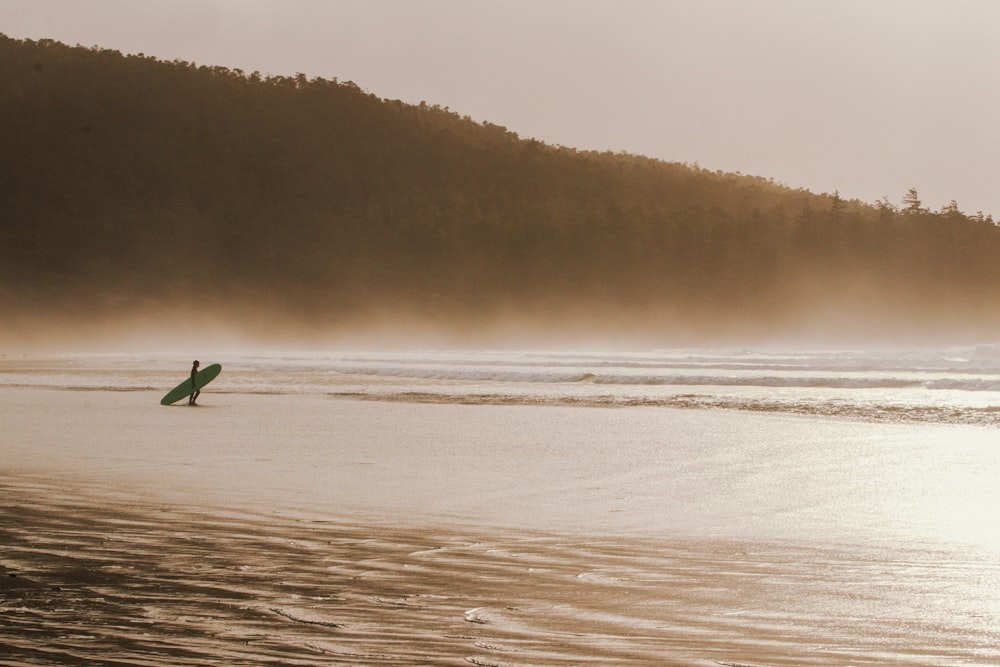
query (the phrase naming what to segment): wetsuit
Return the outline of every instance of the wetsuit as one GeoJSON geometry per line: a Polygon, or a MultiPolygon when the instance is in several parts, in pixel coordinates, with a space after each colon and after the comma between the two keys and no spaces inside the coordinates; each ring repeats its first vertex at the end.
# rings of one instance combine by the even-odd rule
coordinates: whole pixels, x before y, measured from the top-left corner
{"type": "Polygon", "coordinates": [[[193,391],[189,399],[189,405],[195,405],[196,400],[200,394],[200,390],[197,389],[196,381],[195,379],[198,372],[198,364],[196,363],[192,365],[191,374],[191,384],[193,391]]]}

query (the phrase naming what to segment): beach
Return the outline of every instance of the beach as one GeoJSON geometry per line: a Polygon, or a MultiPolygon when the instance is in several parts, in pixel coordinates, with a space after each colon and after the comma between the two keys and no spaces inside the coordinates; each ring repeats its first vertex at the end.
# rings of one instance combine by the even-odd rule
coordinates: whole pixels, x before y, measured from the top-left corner
{"type": "Polygon", "coordinates": [[[947,590],[932,590],[931,562],[853,561],[825,551],[740,543],[659,541],[524,533],[473,533],[430,526],[410,527],[299,519],[280,514],[254,515],[228,509],[167,506],[92,490],[55,488],[36,479],[20,479],[3,487],[2,664],[228,664],[727,665],[990,664],[997,655],[985,636],[950,634],[959,627],[935,627],[917,601],[940,605],[947,590]],[[892,608],[903,592],[916,595],[912,608],[892,608]]]}
{"type": "Polygon", "coordinates": [[[744,411],[344,399],[342,388],[302,391],[314,370],[282,370],[263,391],[242,385],[238,363],[206,389],[197,408],[157,404],[175,370],[142,366],[123,387],[108,384],[135,360],[7,362],[1,394],[4,462],[0,479],[0,664],[113,664],[844,665],[992,665],[1000,659],[1000,554],[989,518],[998,496],[994,429],[951,425],[892,424],[744,411]]]}

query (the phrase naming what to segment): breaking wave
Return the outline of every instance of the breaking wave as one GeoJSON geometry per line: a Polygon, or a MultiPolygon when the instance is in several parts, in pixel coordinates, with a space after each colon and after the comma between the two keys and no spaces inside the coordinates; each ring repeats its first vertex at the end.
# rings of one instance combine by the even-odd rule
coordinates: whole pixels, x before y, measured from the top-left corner
{"type": "Polygon", "coordinates": [[[492,393],[470,394],[418,391],[384,392],[344,391],[329,393],[332,398],[396,402],[471,405],[630,408],[714,409],[838,418],[883,423],[928,423],[1000,426],[1000,407],[954,407],[927,405],[860,404],[831,401],[740,399],[709,395],[685,394],[659,397],[649,396],[625,396],[610,394],[581,396],[563,395],[531,395],[492,393]]]}
{"type": "MultiPolygon", "coordinates": [[[[663,350],[638,353],[556,353],[521,351],[421,351],[392,354],[234,354],[217,359],[227,369],[208,391],[220,394],[310,394],[369,400],[475,404],[714,409],[796,414],[873,421],[1000,425],[1000,347],[982,346],[976,348],[890,353],[842,352],[765,353],[744,350],[721,352],[663,350]]],[[[168,391],[187,375],[186,359],[117,356],[108,358],[9,360],[0,366],[0,386],[85,391],[168,391]]]]}

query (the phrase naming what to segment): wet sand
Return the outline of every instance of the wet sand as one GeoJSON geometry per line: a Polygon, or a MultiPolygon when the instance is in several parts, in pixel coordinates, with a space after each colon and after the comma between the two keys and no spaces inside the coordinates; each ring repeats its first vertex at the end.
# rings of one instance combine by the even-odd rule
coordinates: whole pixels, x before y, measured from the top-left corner
{"type": "Polygon", "coordinates": [[[98,664],[575,665],[913,665],[990,664],[1000,653],[977,637],[922,623],[919,609],[899,610],[878,586],[908,586],[906,572],[930,563],[839,560],[824,552],[786,546],[589,538],[495,531],[478,535],[453,530],[301,519],[277,513],[263,515],[162,504],[29,476],[5,477],[0,485],[0,665],[98,664]]]}
{"type": "MultiPolygon", "coordinates": [[[[619,543],[579,544],[542,536],[492,536],[483,540],[431,529],[415,530],[143,505],[93,492],[65,490],[40,480],[22,478],[3,482],[0,660],[3,664],[84,664],[97,660],[123,664],[479,664],[718,664],[748,653],[741,642],[766,643],[766,636],[745,637],[735,622],[703,616],[706,600],[718,595],[697,581],[722,564],[698,563],[619,543]],[[658,581],[632,580],[632,560],[649,564],[650,556],[657,561],[658,581]]],[[[726,585],[713,575],[712,589],[726,585]]]]}
{"type": "MultiPolygon", "coordinates": [[[[900,549],[891,543],[820,542],[690,530],[691,522],[661,521],[678,529],[643,535],[612,510],[624,487],[591,473],[586,460],[570,460],[552,433],[567,433],[567,424],[537,437],[552,441],[548,449],[510,436],[570,416],[579,431],[573,447],[598,447],[609,431],[631,425],[637,443],[650,438],[627,413],[539,409],[361,404],[321,398],[230,395],[209,396],[204,408],[160,408],[148,392],[0,390],[5,430],[0,478],[0,665],[185,664],[380,665],[713,665],[717,666],[1000,665],[1000,564],[994,553],[976,557],[935,547],[900,549]],[[447,433],[466,433],[475,420],[478,439],[497,428],[495,443],[510,442],[485,465],[447,433]],[[346,453],[330,446],[351,434],[372,443],[346,453]],[[537,486],[529,502],[503,504],[537,486]],[[492,508],[487,520],[477,522],[475,513],[492,508]],[[253,418],[246,430],[233,433],[238,423],[253,418]]],[[[656,462],[628,449],[596,451],[597,461],[633,486],[634,473],[619,469],[627,459],[647,473],[656,462]]],[[[684,438],[656,473],[676,485],[692,474],[678,460],[684,438]]]]}

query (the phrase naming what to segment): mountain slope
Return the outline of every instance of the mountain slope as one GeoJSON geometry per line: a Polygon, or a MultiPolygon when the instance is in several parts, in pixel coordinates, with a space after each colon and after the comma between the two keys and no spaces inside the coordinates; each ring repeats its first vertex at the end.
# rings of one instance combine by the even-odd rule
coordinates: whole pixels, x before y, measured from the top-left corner
{"type": "Polygon", "coordinates": [[[259,75],[44,42],[0,38],[0,174],[0,306],[33,322],[118,321],[150,315],[216,318],[246,329],[320,332],[359,326],[420,327],[480,335],[493,331],[574,331],[675,342],[797,336],[984,337],[999,323],[991,308],[1000,296],[1000,231],[992,222],[950,210],[932,214],[915,203],[903,211],[790,189],[761,178],[720,173],[623,154],[581,152],[521,138],[504,128],[460,117],[444,109],[380,99],[350,83],[259,75]]]}

